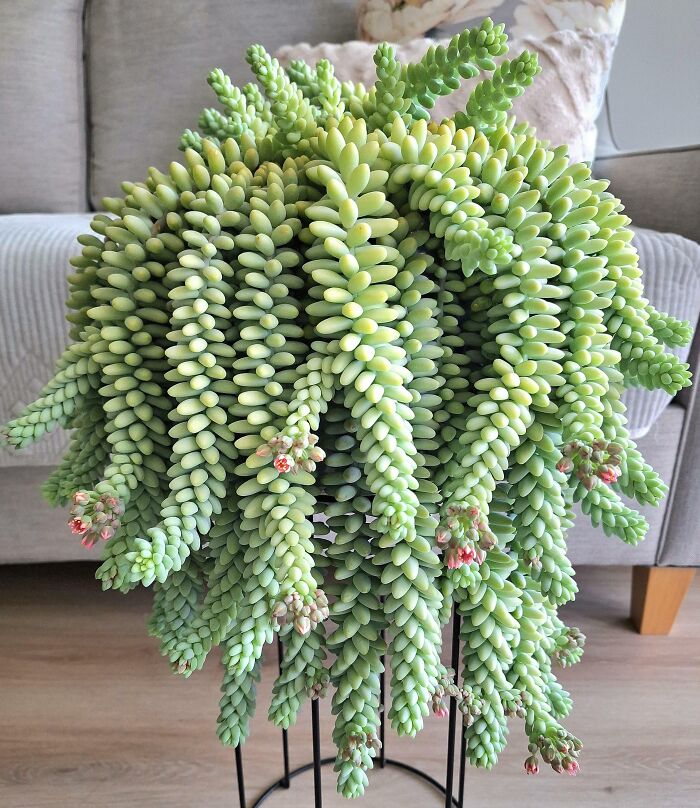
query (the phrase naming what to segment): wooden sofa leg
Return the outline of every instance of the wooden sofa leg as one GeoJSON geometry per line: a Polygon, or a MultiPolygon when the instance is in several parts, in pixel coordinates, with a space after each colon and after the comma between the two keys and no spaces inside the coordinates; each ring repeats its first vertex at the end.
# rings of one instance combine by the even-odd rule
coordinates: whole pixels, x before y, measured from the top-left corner
{"type": "Polygon", "coordinates": [[[638,632],[643,635],[667,635],[671,630],[680,607],[695,574],[695,568],[653,567],[634,566],[633,571],[631,609],[631,619],[638,632]]]}

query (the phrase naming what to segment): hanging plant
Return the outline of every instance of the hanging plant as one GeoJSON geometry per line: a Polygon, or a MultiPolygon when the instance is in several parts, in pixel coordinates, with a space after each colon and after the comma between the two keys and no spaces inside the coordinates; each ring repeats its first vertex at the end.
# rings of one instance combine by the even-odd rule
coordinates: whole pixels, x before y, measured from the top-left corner
{"type": "Polygon", "coordinates": [[[237,89],[220,69],[208,77],[222,108],[203,111],[199,130],[183,134],[184,162],[124,186],[124,197],[104,200],[108,213],[96,215],[70,277],[71,342],[42,396],[6,427],[8,442],[21,448],[60,424],[74,431],[66,457],[45,486],[52,503],[72,502],[71,528],[86,546],[101,543],[104,560],[97,573],[105,589],[155,585],[150,629],[176,672],[186,676],[201,668],[212,646],[221,645],[224,675],[218,732],[223,744],[239,745],[248,733],[263,649],[279,632],[285,653],[268,714],[279,727],[293,725],[304,698],[320,698],[331,684],[339,791],[349,798],[362,794],[379,744],[380,676],[385,655],[392,667],[389,718],[399,735],[416,735],[431,710],[444,714],[443,696],[454,695],[464,718],[469,762],[490,769],[506,742],[508,716],[522,716],[530,745],[525,770],[536,773],[540,757],[556,771],[577,772],[580,742],[559,723],[572,706],[552,670],[580,659],[584,636],[560,622],[556,610],[577,593],[565,541],[576,501],[595,525],[633,545],[643,538],[648,524],[620,495],[657,505],[666,489],[630,439],[620,395],[626,384],[676,393],[691,382],[688,367],[662,348],[689,340],[689,326],[654,310],[644,297],[637,255],[622,207],[586,164],[569,164],[566,146],[550,147],[507,111],[540,70],[530,53],[495,63],[507,51],[504,29],[487,20],[409,65],[400,65],[390,45],[377,47],[375,86],[340,85],[327,61],[312,67],[296,61],[287,72],[258,45],[247,57],[258,83],[237,89]],[[455,606],[461,616],[462,666],[456,683],[440,662],[442,630],[455,606]],[[480,72],[490,73],[451,120],[430,121],[434,101],[480,72]]]}

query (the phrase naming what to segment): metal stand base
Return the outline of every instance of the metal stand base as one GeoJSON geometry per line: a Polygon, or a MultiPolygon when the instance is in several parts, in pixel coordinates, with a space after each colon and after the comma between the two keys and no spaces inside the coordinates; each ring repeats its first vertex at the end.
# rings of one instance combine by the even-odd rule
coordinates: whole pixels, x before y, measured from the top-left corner
{"type": "MultiPolygon", "coordinates": [[[[382,745],[377,761],[379,770],[391,766],[405,771],[431,785],[444,799],[444,808],[464,808],[466,745],[464,733],[461,731],[460,760],[457,796],[453,796],[454,785],[455,733],[458,715],[455,698],[450,698],[447,745],[446,774],[444,785],[428,774],[411,765],[385,756],[385,711],[384,706],[385,676],[382,672],[380,681],[381,689],[380,724],[379,735],[382,745]]],[[[290,788],[292,779],[308,771],[313,771],[314,787],[314,808],[323,808],[321,768],[335,764],[335,757],[320,758],[320,741],[319,700],[313,699],[311,705],[312,743],[313,761],[290,771],[289,764],[288,731],[282,729],[282,745],[284,772],[282,777],[273,783],[252,803],[246,803],[243,762],[240,746],[235,749],[235,757],[239,804],[240,808],[259,808],[277,791],[290,788]]],[[[454,671],[458,671],[460,646],[460,617],[455,610],[453,617],[453,630],[451,654],[451,664],[454,671]]],[[[283,651],[278,637],[278,650],[280,667],[283,651]]]]}

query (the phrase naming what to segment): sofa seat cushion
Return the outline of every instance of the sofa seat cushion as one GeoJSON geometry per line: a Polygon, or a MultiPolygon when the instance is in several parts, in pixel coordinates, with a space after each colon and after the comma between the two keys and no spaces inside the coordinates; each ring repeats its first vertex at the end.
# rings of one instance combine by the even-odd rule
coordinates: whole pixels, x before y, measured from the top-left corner
{"type": "MultiPolygon", "coordinates": [[[[634,227],[635,233],[634,243],[639,251],[640,265],[644,272],[645,293],[651,304],[659,310],[690,321],[695,327],[700,313],[700,245],[679,235],[634,227]]],[[[647,434],[652,426],[671,401],[671,397],[662,390],[650,391],[643,389],[627,390],[624,397],[628,410],[629,429],[635,440],[647,434]]],[[[672,349],[683,361],[687,360],[690,346],[672,349]]]]}
{"type": "MultiPolygon", "coordinates": [[[[53,374],[53,366],[67,343],[68,324],[65,319],[65,302],[67,295],[67,276],[71,270],[67,259],[79,252],[76,236],[89,230],[92,213],[71,214],[27,214],[0,216],[0,373],[0,422],[4,422],[37,396],[45,383],[53,374]]],[[[58,461],[67,443],[67,434],[58,430],[21,452],[0,445],[0,467],[50,465],[58,461]]]]}

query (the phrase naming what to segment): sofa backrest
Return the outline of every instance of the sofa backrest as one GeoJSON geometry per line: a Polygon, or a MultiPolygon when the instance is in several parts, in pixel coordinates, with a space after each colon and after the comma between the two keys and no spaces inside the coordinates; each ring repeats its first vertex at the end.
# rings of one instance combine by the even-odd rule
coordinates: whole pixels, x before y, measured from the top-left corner
{"type": "Polygon", "coordinates": [[[205,78],[213,67],[222,67],[239,86],[253,79],[245,58],[246,47],[256,41],[272,51],[288,41],[340,41],[355,36],[355,0],[167,0],[89,0],[87,20],[87,71],[90,106],[92,158],[90,176],[90,200],[95,207],[103,196],[119,194],[122,179],[141,179],[149,165],[165,166],[178,155],[177,142],[183,129],[195,127],[202,108],[217,104],[205,78]]]}
{"type": "MultiPolygon", "coordinates": [[[[221,66],[240,84],[251,80],[244,49],[252,42],[260,42],[272,51],[289,42],[339,42],[356,36],[356,0],[21,0],[0,0],[0,130],[3,152],[0,162],[0,213],[65,212],[99,209],[102,196],[119,194],[122,179],[141,180],[150,164],[162,167],[178,157],[177,140],[182,129],[195,126],[201,109],[215,102],[205,79],[210,68],[221,66]]],[[[658,74],[654,87],[682,72],[688,49],[674,48],[674,37],[665,37],[663,57],[652,47],[627,53],[639,36],[626,35],[623,25],[622,41],[613,70],[608,103],[618,144],[604,125],[598,155],[668,146],[655,129],[654,139],[627,141],[617,122],[630,119],[630,100],[648,86],[637,79],[641,63],[658,74]]],[[[689,166],[683,153],[672,154],[670,183],[665,165],[661,173],[672,204],[663,220],[654,213],[638,222],[647,226],[667,227],[696,237],[700,193],[691,171],[697,161],[697,149],[689,166]],[[677,199],[683,199],[682,226],[676,220],[677,199]]],[[[613,191],[633,195],[645,171],[646,158],[642,156],[629,184],[624,184],[628,162],[601,161],[601,172],[617,173],[613,191]]],[[[658,2],[641,0],[628,10],[628,22],[658,38],[658,2]]],[[[665,106],[656,117],[668,128],[668,104],[677,107],[692,132],[698,112],[676,93],[665,94],[665,106]]],[[[698,3],[682,0],[682,17],[690,21],[685,30],[695,33],[698,3]]],[[[648,117],[648,106],[641,103],[640,115],[648,117]]],[[[681,127],[671,126],[674,137],[681,127]]]]}
{"type": "Polygon", "coordinates": [[[83,20],[84,0],[3,0],[0,4],[0,141],[2,145],[0,164],[0,213],[81,211],[87,208],[85,99],[83,65],[83,20]]]}
{"type": "Polygon", "coordinates": [[[0,2],[0,117],[4,152],[0,167],[0,213],[76,211],[100,207],[101,197],[119,194],[123,179],[142,180],[149,165],[165,166],[179,155],[177,144],[182,129],[195,127],[202,108],[217,103],[205,79],[211,68],[222,67],[238,85],[253,79],[245,59],[246,46],[257,41],[272,52],[286,42],[342,41],[356,36],[355,0],[24,0],[20,3],[0,2]]]}

